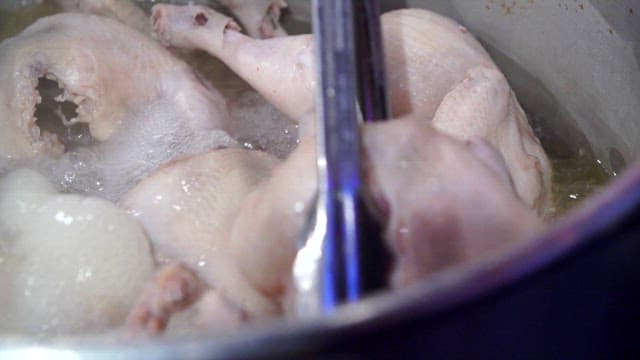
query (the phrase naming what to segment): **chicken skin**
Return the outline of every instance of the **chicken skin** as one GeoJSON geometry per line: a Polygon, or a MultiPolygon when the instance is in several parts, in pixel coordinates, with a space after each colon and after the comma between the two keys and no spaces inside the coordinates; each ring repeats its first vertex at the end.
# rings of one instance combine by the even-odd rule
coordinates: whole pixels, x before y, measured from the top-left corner
{"type": "MultiPolygon", "coordinates": [[[[487,53],[467,30],[450,19],[425,10],[407,9],[383,14],[382,20],[388,79],[392,111],[395,117],[412,114],[461,139],[469,139],[474,136],[487,140],[508,160],[508,167],[520,198],[542,214],[549,207],[551,172],[550,163],[528,123],[525,115],[506,81],[487,53]],[[476,112],[474,107],[479,102],[492,112],[476,112]],[[445,113],[456,110],[462,116],[454,119],[445,113]],[[444,101],[445,105],[437,118],[436,112],[444,101]]],[[[173,47],[203,49],[224,62],[278,108],[293,119],[301,119],[314,108],[315,76],[310,35],[291,36],[264,40],[253,39],[240,33],[240,27],[232,20],[206,7],[192,5],[182,6],[154,5],[152,17],[154,31],[162,42],[173,47]],[[195,18],[208,20],[199,22],[195,18]]]]}

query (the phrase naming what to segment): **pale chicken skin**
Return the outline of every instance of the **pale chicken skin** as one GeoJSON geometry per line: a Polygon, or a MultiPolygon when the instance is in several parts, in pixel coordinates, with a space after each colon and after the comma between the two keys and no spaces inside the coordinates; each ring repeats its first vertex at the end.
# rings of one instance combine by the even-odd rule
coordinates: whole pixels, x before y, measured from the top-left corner
{"type": "Polygon", "coordinates": [[[229,8],[232,12],[239,20],[250,36],[263,39],[288,35],[279,23],[282,9],[288,6],[284,0],[219,0],[217,1],[229,8]]]}
{"type": "Polygon", "coordinates": [[[439,106],[431,123],[435,128],[460,140],[467,140],[475,138],[482,138],[498,150],[504,159],[509,173],[512,177],[516,192],[523,202],[538,210],[539,215],[544,215],[551,206],[551,195],[550,191],[551,177],[550,163],[537,138],[528,123],[527,118],[502,73],[496,69],[481,67],[477,67],[470,70],[463,81],[447,94],[439,106]]]}
{"type": "MultiPolygon", "coordinates": [[[[265,153],[240,149],[223,149],[173,162],[160,169],[140,183],[121,200],[120,205],[142,224],[151,239],[157,260],[164,264],[181,263],[196,274],[206,285],[222,299],[227,299],[238,308],[249,313],[274,314],[279,311],[272,301],[263,296],[245,281],[237,268],[231,252],[231,226],[237,217],[245,197],[270,176],[271,170],[281,161],[265,153]]],[[[142,303],[154,303],[150,300],[142,303]]]]}
{"type": "Polygon", "coordinates": [[[107,140],[136,115],[152,104],[164,101],[172,104],[171,108],[184,124],[194,130],[222,129],[228,118],[226,103],[216,91],[203,85],[184,62],[176,58],[150,38],[136,32],[116,21],[91,15],[61,14],[38,20],[17,37],[4,41],[0,46],[0,81],[3,85],[0,90],[0,156],[17,159],[33,157],[43,153],[60,154],[65,150],[56,136],[38,128],[34,114],[36,104],[41,100],[36,88],[40,77],[56,80],[65,91],[59,101],[69,100],[77,104],[77,118],[66,120],[71,123],[87,123],[93,137],[99,141],[107,140]]]}
{"type": "MultiPolygon", "coordinates": [[[[227,7],[239,20],[250,36],[257,38],[268,38],[288,35],[279,23],[281,12],[287,5],[284,0],[218,0],[218,2],[227,7]]],[[[146,13],[131,0],[51,0],[67,12],[80,12],[108,17],[119,21],[145,34],[151,34],[151,28],[146,13]]]]}
{"type": "MultiPolygon", "coordinates": [[[[519,196],[528,205],[543,214],[549,206],[551,173],[550,163],[528,123],[525,115],[504,78],[483,48],[467,30],[450,19],[425,10],[406,9],[383,14],[382,21],[390,96],[394,117],[411,114],[427,121],[435,121],[435,126],[461,139],[477,136],[489,141],[506,159],[519,196]],[[459,103],[463,97],[460,113],[464,115],[454,120],[458,125],[450,125],[443,113],[436,119],[436,111],[446,98],[448,104],[459,103]],[[486,108],[497,107],[489,112],[476,113],[471,109],[480,100],[486,108]],[[484,87],[471,80],[482,78],[484,87]]],[[[294,119],[302,119],[303,115],[312,111],[315,91],[315,76],[310,35],[306,35],[260,40],[241,35],[239,26],[230,19],[208,8],[201,6],[156,5],[153,9],[152,20],[154,31],[164,44],[181,48],[200,48],[219,58],[283,112],[294,119]]],[[[442,112],[449,112],[452,105],[443,107],[442,112]]]]}
{"type": "Polygon", "coordinates": [[[153,272],[154,261],[150,245],[141,226],[114,204],[103,199],[70,194],[61,194],[41,175],[29,169],[19,169],[2,178],[0,182],[0,289],[0,333],[20,333],[41,336],[88,332],[102,333],[109,328],[121,325],[138,295],[153,272]]]}
{"type": "MultiPolygon", "coordinates": [[[[392,287],[403,287],[413,284],[438,271],[497,253],[534,235],[543,228],[542,221],[516,195],[503,158],[484,140],[476,138],[462,142],[445,135],[421,121],[411,118],[374,125],[366,125],[363,130],[363,146],[366,159],[366,186],[373,200],[373,207],[379,209],[385,227],[387,243],[393,254],[394,267],[390,276],[392,287]]],[[[274,171],[272,178],[254,191],[247,199],[234,225],[232,243],[235,259],[247,280],[264,294],[278,301],[283,308],[289,308],[292,294],[291,281],[291,267],[297,250],[296,243],[317,186],[314,168],[315,141],[310,138],[302,141],[300,146],[285,163],[274,171]]]]}
{"type": "Polygon", "coordinates": [[[147,14],[133,2],[130,0],[52,0],[57,4],[66,12],[74,12],[85,13],[103,16],[117,20],[128,26],[145,34],[151,35],[151,28],[149,23],[147,14]]]}
{"type": "MultiPolygon", "coordinates": [[[[433,53],[441,51],[426,72],[433,76],[444,71],[443,80],[430,87],[426,97],[415,97],[410,89],[409,96],[395,95],[410,101],[394,103],[394,108],[410,113],[411,117],[363,127],[363,148],[367,162],[366,173],[367,187],[386,229],[387,244],[395,258],[390,278],[393,287],[407,287],[436,272],[498,253],[533,236],[543,228],[543,223],[532,209],[543,209],[545,156],[505,79],[474,39],[450,20],[428,13],[418,15],[452,37],[434,40],[433,53]],[[451,43],[457,44],[459,55],[468,62],[453,66],[443,65],[451,43]]],[[[216,326],[216,317],[226,318],[220,323],[236,327],[243,321],[267,318],[290,311],[292,297],[291,268],[297,250],[296,242],[316,189],[315,140],[312,136],[301,139],[299,146],[282,164],[275,167],[266,180],[244,189],[249,195],[238,196],[233,217],[219,216],[216,207],[190,208],[187,218],[212,220],[226,235],[227,261],[221,261],[216,269],[207,266],[200,270],[181,250],[169,259],[190,265],[212,290],[206,291],[214,301],[200,301],[196,311],[208,326],[216,326]],[[220,286],[224,277],[233,279],[233,286],[220,286]],[[247,306],[247,298],[260,301],[247,306]]],[[[291,117],[313,118],[308,98],[313,92],[314,80],[308,69],[312,66],[309,36],[303,36],[257,41],[240,34],[240,27],[222,15],[198,6],[176,7],[162,5],[154,8],[152,21],[160,39],[166,43],[205,48],[220,57],[291,117]],[[286,71],[293,58],[296,65],[286,71]],[[272,81],[268,91],[266,77],[272,81]]],[[[186,229],[179,219],[162,210],[151,215],[147,228],[157,227],[164,237],[166,229],[176,226],[186,229]]],[[[142,314],[142,328],[157,321],[165,326],[171,316],[182,308],[169,306],[171,314],[161,311],[156,319],[144,305],[131,315],[142,314]]],[[[400,13],[386,17],[385,24],[397,20],[403,30],[403,21],[415,21],[412,14],[400,13]]],[[[415,54],[405,66],[418,72],[419,56],[415,54]]],[[[134,201],[143,208],[154,201],[148,195],[134,201]]],[[[397,90],[411,87],[391,75],[391,83],[400,81],[397,90]]],[[[155,295],[165,282],[161,281],[151,286],[155,295]]],[[[202,249],[210,239],[194,242],[202,249]]],[[[174,268],[176,278],[183,279],[180,268],[174,268]]],[[[427,86],[411,76],[414,86],[427,86]]],[[[141,304],[155,304],[152,296],[141,304]]],[[[190,293],[184,290],[182,297],[190,298],[190,293]]],[[[241,176],[249,176],[249,169],[241,176]]]]}
{"type": "MultiPolygon", "coordinates": [[[[386,242],[395,259],[389,280],[394,288],[410,286],[437,272],[490,256],[533,237],[544,227],[534,210],[543,213],[547,205],[550,172],[548,161],[507,82],[477,41],[463,28],[449,19],[423,10],[407,10],[388,13],[383,18],[393,113],[406,116],[383,124],[365,125],[362,130],[366,183],[372,203],[385,227],[386,242]]],[[[162,266],[131,308],[126,326],[135,333],[156,334],[180,325],[180,312],[189,314],[186,326],[227,329],[289,313],[292,297],[291,270],[297,249],[298,237],[317,187],[314,136],[306,136],[284,161],[259,151],[231,148],[180,158],[161,167],[118,201],[144,229],[152,245],[155,259],[162,266]]],[[[41,20],[17,38],[0,45],[0,65],[16,70],[0,74],[7,86],[0,90],[0,111],[12,115],[0,119],[0,155],[12,159],[63,153],[65,148],[56,137],[37,128],[33,110],[40,97],[35,89],[39,77],[48,76],[64,86],[64,98],[78,103],[78,117],[70,121],[87,123],[94,138],[107,144],[135,118],[139,128],[154,129],[151,120],[159,118],[177,119],[195,132],[231,127],[224,99],[213,88],[199,81],[187,66],[149,38],[115,21],[94,16],[67,14],[41,20]]],[[[310,35],[259,40],[244,36],[236,23],[206,7],[158,5],[153,9],[152,26],[161,42],[178,47],[203,49],[220,58],[287,115],[301,122],[302,134],[310,134],[315,85],[310,35]]],[[[281,36],[277,22],[282,1],[255,2],[250,12],[241,12],[237,7],[248,6],[249,1],[226,1],[239,18],[250,19],[249,33],[257,37],[281,36]]],[[[67,2],[78,11],[99,12],[128,23],[118,2],[97,1],[67,2]],[[85,7],[93,4],[115,6],[118,11],[85,7]]],[[[113,164],[127,159],[128,149],[118,141],[105,147],[113,164]]],[[[142,136],[135,133],[124,143],[134,143],[142,136]]]]}
{"type": "Polygon", "coordinates": [[[234,332],[244,323],[248,320],[247,314],[241,307],[227,299],[217,289],[211,289],[194,271],[179,263],[174,263],[163,267],[157,271],[154,277],[147,285],[128,315],[125,328],[130,337],[136,338],[165,333],[176,334],[195,333],[204,329],[221,334],[234,332]]]}
{"type": "Polygon", "coordinates": [[[62,190],[98,196],[116,201],[142,178],[159,166],[177,157],[236,146],[236,141],[225,131],[231,119],[226,101],[214,86],[200,80],[189,66],[151,38],[136,31],[117,21],[101,16],[65,13],[40,19],[19,35],[0,43],[0,83],[0,150],[0,158],[6,162],[17,162],[38,169],[62,190]],[[83,125],[91,144],[78,146],[63,134],[83,125]],[[43,77],[60,87],[61,94],[53,98],[45,97],[38,86],[43,77]],[[42,113],[36,113],[36,107],[45,100],[54,110],[45,118],[59,130],[54,132],[42,125],[42,113]],[[74,115],[56,114],[55,107],[64,104],[77,104],[74,115]]]}
{"type": "Polygon", "coordinates": [[[284,163],[274,170],[270,179],[259,186],[247,197],[236,220],[232,225],[231,240],[231,250],[238,268],[250,284],[262,294],[278,304],[282,308],[287,307],[291,297],[291,278],[292,266],[296,252],[296,244],[317,188],[317,175],[315,161],[316,142],[312,136],[302,139],[297,148],[284,163]]]}
{"type": "MultiPolygon", "coordinates": [[[[439,271],[466,264],[497,254],[534,236],[543,228],[543,222],[517,196],[503,158],[484,140],[476,138],[462,142],[444,134],[425,123],[412,118],[365,126],[363,130],[363,147],[366,160],[366,184],[375,208],[380,209],[380,219],[385,226],[387,244],[393,255],[393,267],[389,277],[392,287],[401,288],[412,285],[439,271]]],[[[317,187],[315,167],[315,139],[307,136],[285,161],[273,169],[268,179],[254,184],[238,205],[233,205],[235,216],[217,223],[217,213],[224,210],[211,206],[187,208],[181,216],[175,216],[166,211],[174,201],[163,203],[150,200],[157,191],[150,191],[148,198],[132,197],[144,207],[152,203],[161,210],[149,213],[145,227],[154,226],[165,234],[180,225],[183,238],[191,238],[193,223],[188,228],[180,218],[209,219],[225,230],[227,238],[202,237],[196,244],[204,254],[207,247],[224,242],[223,260],[219,255],[206,258],[207,262],[218,261],[216,266],[192,266],[200,279],[214,288],[209,293],[216,301],[200,301],[195,309],[199,323],[217,329],[228,326],[235,328],[247,321],[259,321],[292,312],[293,292],[291,270],[297,250],[297,241],[317,187]]],[[[144,306],[136,308],[133,315],[138,329],[156,329],[155,323],[166,325],[168,316],[162,311],[156,319],[147,304],[157,304],[153,297],[142,302],[144,306]]],[[[189,256],[179,255],[170,258],[178,262],[190,263],[189,256]]],[[[162,192],[165,196],[175,196],[183,191],[176,189],[162,192]]],[[[179,298],[194,296],[185,290],[179,298]]],[[[154,294],[163,286],[151,285],[154,294]]],[[[208,189],[220,186],[214,182],[208,184],[208,189]]],[[[166,236],[155,235],[156,242],[166,236]]],[[[148,191],[143,181],[141,191],[148,191]]],[[[249,150],[236,150],[250,154],[249,150]]],[[[158,244],[161,254],[163,244],[158,244]]]]}

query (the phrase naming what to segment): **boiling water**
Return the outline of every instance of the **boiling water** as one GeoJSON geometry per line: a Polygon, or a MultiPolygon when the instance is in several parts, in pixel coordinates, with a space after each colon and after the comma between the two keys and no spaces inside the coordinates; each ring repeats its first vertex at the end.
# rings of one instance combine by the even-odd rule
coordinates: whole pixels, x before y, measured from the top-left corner
{"type": "MultiPolygon", "coordinates": [[[[265,124],[256,117],[272,119],[256,132],[270,132],[267,144],[258,136],[253,139],[240,139],[248,148],[273,148],[277,156],[285,156],[295,144],[297,130],[292,122],[282,121],[283,116],[250,89],[246,83],[234,75],[226,66],[205,54],[196,54],[186,59],[204,78],[215,84],[227,98],[236,99],[240,106],[236,108],[234,116],[244,118],[250,125],[265,124]],[[273,125],[279,123],[285,126],[273,125]],[[258,115],[251,118],[251,114],[258,115]],[[281,140],[277,140],[279,135],[281,140]]],[[[588,150],[581,149],[568,153],[560,154],[552,149],[560,147],[573,147],[568,141],[544,135],[553,130],[542,126],[534,126],[551,158],[554,172],[553,181],[553,207],[550,218],[558,217],[574,207],[594,192],[601,188],[615,176],[614,172],[605,168],[588,150]]],[[[15,35],[38,18],[57,12],[57,8],[48,2],[30,1],[36,5],[14,9],[0,8],[0,40],[15,35]]],[[[284,12],[283,24],[292,33],[300,33],[309,31],[309,24],[303,19],[293,17],[290,13],[284,12]]],[[[150,1],[142,1],[143,6],[149,7],[150,1]]]]}

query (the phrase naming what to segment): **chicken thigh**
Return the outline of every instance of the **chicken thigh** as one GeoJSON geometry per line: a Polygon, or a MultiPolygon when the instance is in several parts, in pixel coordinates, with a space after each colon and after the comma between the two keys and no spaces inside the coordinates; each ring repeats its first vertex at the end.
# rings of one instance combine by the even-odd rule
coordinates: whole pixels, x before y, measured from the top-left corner
{"type": "MultiPolygon", "coordinates": [[[[439,107],[448,94],[453,91],[436,122],[438,127],[462,139],[478,136],[487,140],[506,157],[519,195],[530,207],[543,211],[549,202],[551,169],[548,160],[530,127],[523,112],[505,80],[487,53],[467,30],[450,19],[425,10],[406,9],[383,14],[382,21],[390,96],[394,117],[411,114],[427,121],[433,120],[439,107]],[[485,108],[499,108],[490,114],[477,115],[470,111],[456,122],[456,127],[446,124],[448,108],[455,107],[457,102],[464,102],[463,108],[467,108],[482,100],[485,108]],[[484,72],[490,74],[482,89],[471,89],[475,82],[465,79],[483,77],[484,72]],[[479,92],[483,93],[482,98],[476,101],[479,92]]],[[[313,108],[315,82],[311,40],[309,35],[294,36],[263,40],[252,39],[240,33],[239,26],[230,19],[206,7],[192,6],[156,5],[153,9],[152,20],[155,33],[165,44],[183,48],[200,48],[219,58],[257,89],[261,94],[293,119],[300,119],[313,108]]]]}

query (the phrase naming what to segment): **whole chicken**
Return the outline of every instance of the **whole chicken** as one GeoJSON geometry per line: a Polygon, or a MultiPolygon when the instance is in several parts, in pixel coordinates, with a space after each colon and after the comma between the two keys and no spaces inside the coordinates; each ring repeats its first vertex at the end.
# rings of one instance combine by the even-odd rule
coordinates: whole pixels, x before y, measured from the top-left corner
{"type": "Polygon", "coordinates": [[[268,38],[288,35],[282,27],[279,22],[282,9],[288,6],[284,0],[217,0],[230,9],[243,25],[249,35],[256,38],[268,38]]]}
{"type": "MultiPolygon", "coordinates": [[[[390,277],[392,287],[403,287],[413,284],[438,271],[457,265],[462,265],[502,251],[533,236],[543,228],[542,220],[517,197],[504,159],[487,141],[477,137],[464,141],[456,140],[416,118],[408,118],[375,125],[366,125],[363,130],[363,149],[366,160],[366,188],[385,228],[387,244],[392,253],[394,264],[390,277]]],[[[237,264],[246,278],[255,288],[287,309],[291,303],[291,268],[297,250],[296,243],[314,195],[317,184],[314,168],[315,140],[307,138],[283,165],[275,169],[271,178],[248,196],[233,226],[231,243],[237,264]]]]}
{"type": "Polygon", "coordinates": [[[147,280],[152,276],[154,261],[149,243],[142,227],[114,204],[102,199],[70,194],[59,194],[43,176],[31,170],[19,169],[0,180],[0,289],[0,333],[47,334],[51,335],[88,332],[101,333],[112,327],[120,326],[147,280]]]}
{"type": "MultiPolygon", "coordinates": [[[[548,160],[507,82],[484,49],[466,29],[448,18],[425,10],[405,9],[383,14],[382,20],[388,79],[392,110],[395,117],[411,114],[461,139],[478,136],[492,144],[505,158],[519,196],[526,204],[544,214],[550,204],[551,167],[548,160]],[[443,120],[452,118],[435,112],[443,102],[448,103],[441,112],[458,105],[461,118],[452,119],[455,125],[443,120]],[[477,101],[492,101],[485,105],[491,112],[479,112],[472,109],[477,101]]],[[[293,119],[302,119],[303,115],[313,110],[315,87],[315,76],[310,35],[305,35],[259,40],[241,34],[239,26],[232,20],[206,7],[193,5],[181,6],[159,4],[152,9],[152,22],[155,33],[165,44],[182,48],[200,48],[217,57],[258,90],[261,94],[293,119]]]]}

